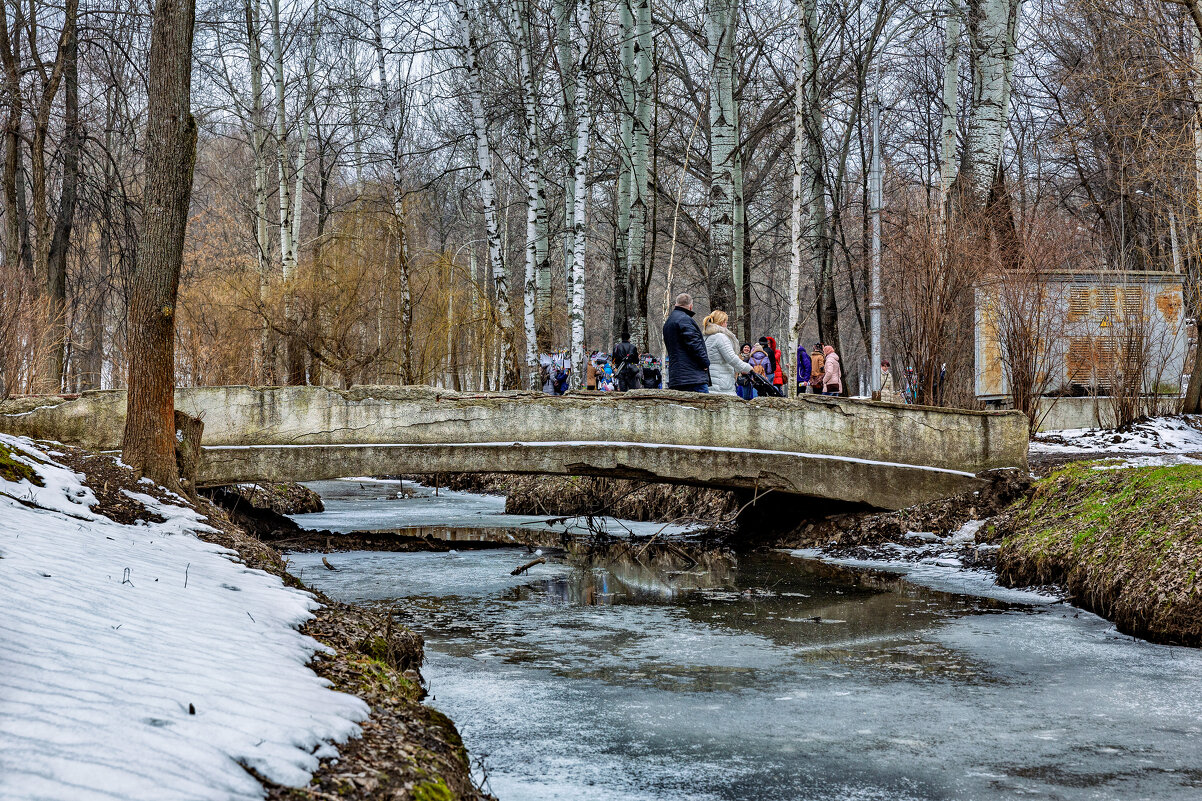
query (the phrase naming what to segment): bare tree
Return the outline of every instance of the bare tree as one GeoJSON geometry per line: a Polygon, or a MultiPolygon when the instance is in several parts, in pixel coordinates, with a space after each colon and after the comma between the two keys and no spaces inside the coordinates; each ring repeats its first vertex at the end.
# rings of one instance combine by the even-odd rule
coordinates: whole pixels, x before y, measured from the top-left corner
{"type": "Polygon", "coordinates": [[[197,130],[191,111],[191,72],[195,6],[193,0],[157,0],[154,8],[148,68],[145,216],[139,241],[139,260],[133,274],[129,326],[130,360],[126,419],[122,449],[122,459],[141,475],[173,488],[180,480],[175,454],[174,379],[175,313],[195,161],[197,130]]]}

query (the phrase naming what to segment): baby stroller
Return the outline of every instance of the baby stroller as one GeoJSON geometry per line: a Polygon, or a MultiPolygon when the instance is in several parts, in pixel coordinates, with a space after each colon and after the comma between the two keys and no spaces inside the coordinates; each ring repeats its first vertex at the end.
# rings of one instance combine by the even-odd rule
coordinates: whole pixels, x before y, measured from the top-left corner
{"type": "Polygon", "coordinates": [[[760,396],[775,397],[785,397],[779,388],[772,383],[764,376],[753,370],[745,374],[748,378],[752,386],[760,396]]]}

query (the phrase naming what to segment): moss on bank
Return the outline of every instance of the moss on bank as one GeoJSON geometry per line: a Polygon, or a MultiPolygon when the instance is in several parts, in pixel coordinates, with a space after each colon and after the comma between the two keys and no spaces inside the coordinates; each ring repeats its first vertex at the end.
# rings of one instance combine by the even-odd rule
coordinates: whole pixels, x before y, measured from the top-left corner
{"type": "Polygon", "coordinates": [[[1068,465],[1035,484],[1032,494],[995,521],[993,535],[1002,539],[998,559],[999,582],[1011,586],[1061,584],[1069,590],[1074,603],[1114,621],[1122,632],[1164,643],[1202,645],[1202,504],[1202,465],[1112,469],[1098,469],[1099,464],[1085,462],[1068,465]]]}

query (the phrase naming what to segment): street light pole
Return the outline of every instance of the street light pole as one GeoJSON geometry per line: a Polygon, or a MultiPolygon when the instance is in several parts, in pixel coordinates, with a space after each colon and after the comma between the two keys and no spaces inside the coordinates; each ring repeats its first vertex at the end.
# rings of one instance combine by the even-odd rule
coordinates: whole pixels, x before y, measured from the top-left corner
{"type": "Polygon", "coordinates": [[[870,290],[869,302],[871,339],[870,370],[870,384],[873,400],[879,400],[881,391],[881,311],[882,307],[881,288],[881,224],[882,184],[879,123],[880,113],[879,78],[874,88],[871,104],[872,151],[869,183],[872,238],[870,290]]]}

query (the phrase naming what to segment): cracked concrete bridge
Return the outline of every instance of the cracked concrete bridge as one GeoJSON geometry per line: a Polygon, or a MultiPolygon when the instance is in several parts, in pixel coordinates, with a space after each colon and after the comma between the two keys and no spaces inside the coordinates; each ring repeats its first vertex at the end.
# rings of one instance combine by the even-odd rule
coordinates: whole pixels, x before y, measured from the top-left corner
{"type": "MultiPolygon", "coordinates": [[[[175,407],[204,420],[203,453],[197,481],[201,486],[248,482],[304,481],[366,475],[489,472],[608,476],[722,488],[779,492],[894,509],[962,492],[984,483],[976,474],[994,468],[1026,468],[1027,418],[1018,413],[961,411],[812,396],[790,400],[765,398],[747,402],[733,397],[644,390],[621,394],[584,393],[558,397],[527,392],[457,393],[425,387],[360,386],[346,391],[319,387],[232,387],[178,388],[175,407]]],[[[0,431],[100,450],[118,450],[124,422],[125,392],[96,390],[75,398],[29,397],[0,402],[0,431]]]]}

